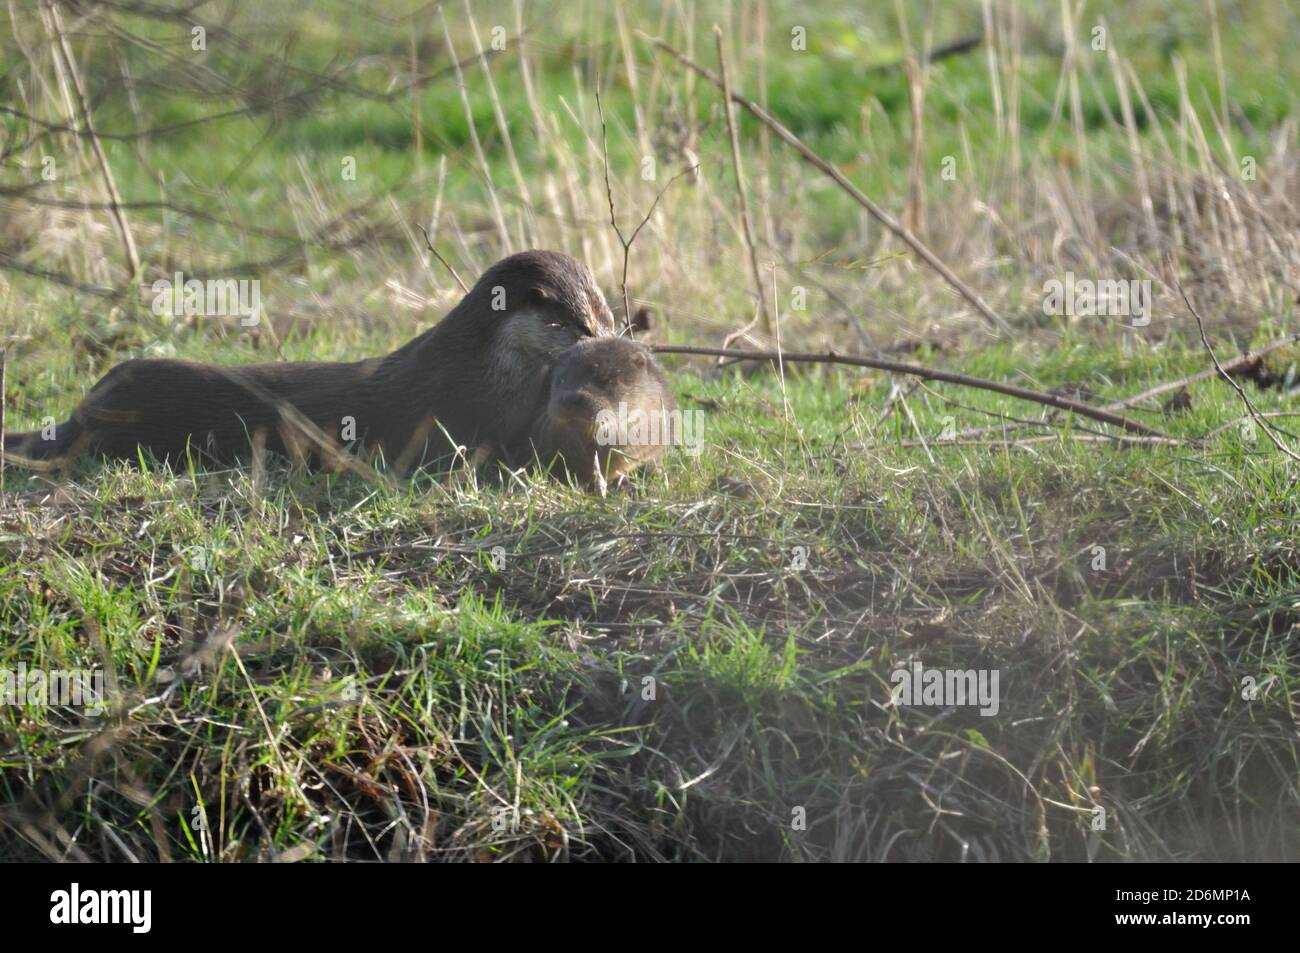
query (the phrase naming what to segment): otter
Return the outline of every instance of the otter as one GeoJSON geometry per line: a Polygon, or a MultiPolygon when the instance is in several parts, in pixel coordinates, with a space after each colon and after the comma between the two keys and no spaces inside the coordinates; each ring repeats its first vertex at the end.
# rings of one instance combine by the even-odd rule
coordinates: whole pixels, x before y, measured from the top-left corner
{"type": "MultiPolygon", "coordinates": [[[[648,349],[626,338],[604,337],[577,342],[559,357],[550,371],[549,397],[544,410],[531,432],[522,452],[548,466],[557,475],[570,477],[588,489],[605,487],[608,482],[621,483],[635,468],[658,463],[672,437],[671,421],[675,419],[675,401],[665,375],[648,349]]],[[[516,453],[515,466],[526,463],[516,453]]]]}
{"type": "Polygon", "coordinates": [[[165,460],[181,461],[189,450],[226,463],[259,446],[313,465],[327,463],[356,444],[364,445],[401,467],[447,465],[462,447],[516,445],[530,433],[546,399],[550,367],[567,348],[581,340],[613,336],[614,318],[588,267],[564,253],[536,250],[508,256],[490,267],[461,301],[432,328],[386,356],[346,363],[288,362],[222,367],[171,359],[129,360],[115,366],[96,383],[70,417],[47,434],[37,431],[4,435],[3,449],[7,459],[30,467],[65,461],[83,452],[132,460],[142,448],[165,460]]]}

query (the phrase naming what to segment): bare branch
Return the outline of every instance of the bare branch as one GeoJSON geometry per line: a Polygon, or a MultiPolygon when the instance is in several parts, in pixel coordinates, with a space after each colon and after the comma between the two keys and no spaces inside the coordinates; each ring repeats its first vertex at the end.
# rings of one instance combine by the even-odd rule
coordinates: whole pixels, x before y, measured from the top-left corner
{"type": "Polygon", "coordinates": [[[933,369],[898,361],[861,356],[839,355],[832,351],[823,353],[736,350],[720,348],[670,346],[653,346],[653,352],[663,354],[681,354],[724,357],[741,360],[839,364],[877,369],[981,389],[1070,411],[1085,417],[1115,426],[1132,433],[1169,439],[1166,435],[1137,421],[1061,396],[952,372],[933,369]]]}
{"type": "Polygon", "coordinates": [[[630,328],[632,318],[627,287],[627,278],[630,256],[630,248],[644,227],[649,221],[663,196],[674,183],[683,176],[694,171],[699,167],[698,163],[680,171],[659,191],[646,214],[630,235],[626,239],[617,221],[609,169],[608,143],[607,138],[608,132],[600,91],[600,79],[598,75],[595,84],[595,98],[602,131],[602,152],[605,184],[610,215],[610,223],[623,250],[623,261],[620,285],[624,306],[624,321],[630,328]]]}

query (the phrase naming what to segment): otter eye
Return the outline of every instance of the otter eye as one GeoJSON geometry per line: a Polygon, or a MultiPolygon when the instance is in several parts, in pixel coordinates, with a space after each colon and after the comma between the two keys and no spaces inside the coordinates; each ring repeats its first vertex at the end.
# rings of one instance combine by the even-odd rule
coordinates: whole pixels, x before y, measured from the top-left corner
{"type": "Polygon", "coordinates": [[[560,319],[551,319],[546,321],[547,328],[558,332],[561,331],[566,332],[569,337],[576,339],[585,333],[571,322],[560,319]]]}

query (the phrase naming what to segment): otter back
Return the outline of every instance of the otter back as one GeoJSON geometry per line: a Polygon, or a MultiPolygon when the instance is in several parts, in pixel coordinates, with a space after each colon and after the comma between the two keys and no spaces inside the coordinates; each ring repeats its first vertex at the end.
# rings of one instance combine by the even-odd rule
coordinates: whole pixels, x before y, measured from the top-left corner
{"type": "Polygon", "coordinates": [[[5,435],[4,454],[18,464],[66,460],[84,451],[133,460],[141,448],[165,459],[180,459],[188,449],[225,462],[261,446],[307,463],[327,462],[339,451],[366,444],[400,467],[444,462],[460,447],[505,446],[531,431],[540,411],[553,361],[580,338],[613,334],[613,317],[586,266],[565,254],[538,250],[511,255],[489,268],[460,303],[435,326],[387,356],[351,363],[288,362],[223,368],[178,360],[129,360],[111,369],[53,434],[35,432],[5,435]]]}

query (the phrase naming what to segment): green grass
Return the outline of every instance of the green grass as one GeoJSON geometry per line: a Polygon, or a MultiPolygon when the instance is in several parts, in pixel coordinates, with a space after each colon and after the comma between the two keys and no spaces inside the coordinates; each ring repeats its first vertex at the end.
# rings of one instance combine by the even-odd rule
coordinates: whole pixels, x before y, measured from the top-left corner
{"type": "MultiPolygon", "coordinates": [[[[1294,857],[1297,574],[1292,477],[1275,452],[1243,444],[1232,429],[1202,448],[1107,448],[1067,442],[1014,450],[901,448],[890,425],[865,435],[883,400],[856,400],[858,374],[794,378],[787,392],[799,439],[762,410],[782,400],[774,382],[680,380],[679,392],[725,405],[709,414],[710,444],[697,464],[680,455],[630,495],[601,500],[535,479],[526,489],[448,492],[429,477],[398,485],[275,470],[255,489],[247,472],[176,474],[94,466],[64,504],[19,497],[5,514],[0,600],[10,637],[0,666],[111,667],[122,695],[108,751],[75,753],[86,722],[65,710],[5,709],[4,799],[22,805],[32,778],[67,826],[114,827],[135,853],[201,859],[418,856],[720,859],[761,858],[1241,859],[1294,857]],[[910,658],[932,667],[998,669],[1002,687],[1000,715],[889,706],[890,671],[910,658]],[[711,489],[720,477],[762,482],[758,499],[733,500],[711,489]],[[86,795],[72,780],[111,763],[114,777],[86,795]],[[866,449],[848,451],[831,420],[867,439],[866,449]],[[1246,676],[1267,685],[1253,702],[1240,697],[1246,676]],[[203,838],[189,824],[200,804],[212,824],[203,838]],[[1090,829],[1094,806],[1108,810],[1107,831],[1090,829]],[[720,446],[743,446],[752,466],[720,453],[720,446]],[[793,547],[807,547],[807,568],[791,570],[793,547]],[[194,654],[211,656],[195,673],[183,671],[194,654]],[[796,807],[805,809],[807,830],[791,829],[796,807]],[[1094,570],[1095,546],[1105,546],[1106,569],[1094,570]]],[[[1225,385],[1196,386],[1192,409],[1159,422],[1188,439],[1239,411],[1225,385]]],[[[1193,350],[1144,366],[1131,362],[1111,397],[1202,364],[1193,350]]],[[[961,428],[986,418],[923,399],[911,405],[921,432],[935,435],[951,412],[961,428]]],[[[1072,379],[1016,350],[1000,356],[1002,370],[1028,368],[1049,385],[1072,379]]],[[[116,848],[81,840],[78,849],[120,860],[116,848]]],[[[1263,391],[1261,410],[1286,406],[1263,391]]]]}

